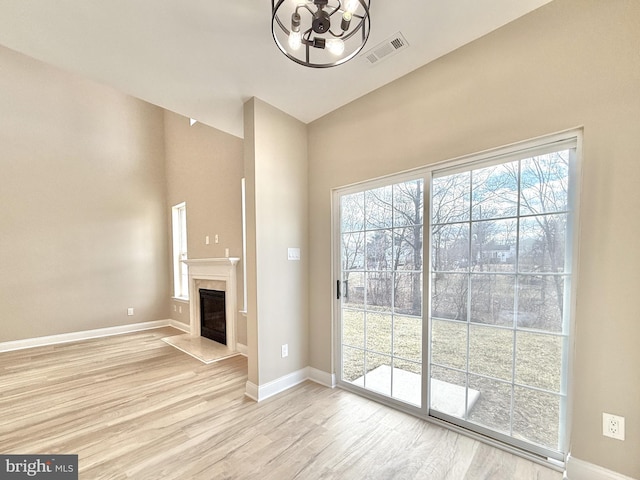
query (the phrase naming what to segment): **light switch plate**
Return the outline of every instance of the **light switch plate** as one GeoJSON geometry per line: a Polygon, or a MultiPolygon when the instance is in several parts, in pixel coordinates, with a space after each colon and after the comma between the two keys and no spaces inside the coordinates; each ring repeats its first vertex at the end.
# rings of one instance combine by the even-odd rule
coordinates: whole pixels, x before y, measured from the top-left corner
{"type": "Polygon", "coordinates": [[[301,260],[300,259],[300,248],[288,248],[288,260],[297,261],[301,260]]]}

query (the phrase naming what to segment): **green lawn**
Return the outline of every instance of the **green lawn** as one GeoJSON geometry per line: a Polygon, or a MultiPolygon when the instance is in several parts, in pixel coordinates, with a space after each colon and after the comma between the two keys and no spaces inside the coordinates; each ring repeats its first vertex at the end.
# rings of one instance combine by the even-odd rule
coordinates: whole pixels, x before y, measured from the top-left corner
{"type": "MultiPolygon", "coordinates": [[[[510,329],[496,328],[480,324],[434,320],[432,326],[432,377],[437,379],[464,386],[480,391],[480,397],[469,413],[469,421],[509,434],[512,422],[514,435],[556,450],[558,442],[557,426],[560,413],[560,397],[544,391],[559,393],[561,387],[562,341],[560,337],[510,329]],[[469,376],[454,369],[466,370],[468,362],[469,376]],[[515,379],[512,374],[515,347],[515,379]],[[467,353],[467,335],[470,339],[467,353]],[[511,404],[514,412],[511,419],[511,404]]],[[[422,329],[421,318],[389,314],[384,312],[366,312],[355,310],[343,310],[343,344],[354,348],[344,348],[343,380],[353,381],[363,375],[366,367],[367,372],[385,364],[389,366],[393,357],[393,367],[421,374],[422,329]]]]}

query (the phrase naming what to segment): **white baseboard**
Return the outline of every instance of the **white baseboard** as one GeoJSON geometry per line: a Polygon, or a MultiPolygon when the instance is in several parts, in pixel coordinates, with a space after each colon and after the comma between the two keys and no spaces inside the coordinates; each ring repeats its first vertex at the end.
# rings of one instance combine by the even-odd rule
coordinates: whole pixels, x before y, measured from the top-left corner
{"type": "Polygon", "coordinates": [[[566,464],[565,478],[569,480],[638,480],[596,465],[576,458],[569,455],[566,464]]]}
{"type": "Polygon", "coordinates": [[[239,353],[245,357],[248,357],[248,346],[240,343],[236,343],[236,349],[239,353]]]}
{"type": "Polygon", "coordinates": [[[257,402],[259,401],[259,391],[258,386],[253,383],[247,380],[245,390],[245,395],[253,400],[257,402]]]}
{"type": "Polygon", "coordinates": [[[308,378],[307,367],[281,377],[265,384],[258,386],[258,401],[261,401],[284,391],[307,380],[308,378]]]}
{"type": "Polygon", "coordinates": [[[176,320],[170,319],[169,322],[169,326],[180,330],[186,333],[190,333],[190,325],[184,323],[176,320]]]}
{"type": "Polygon", "coordinates": [[[170,326],[185,331],[185,324],[169,319],[111,327],[61,334],[4,342],[0,343],[0,352],[5,352],[30,348],[73,342],[95,338],[104,337],[170,326]]]}
{"type": "Polygon", "coordinates": [[[335,375],[312,367],[308,367],[308,379],[326,387],[333,388],[336,386],[336,379],[335,375]]]}
{"type": "Polygon", "coordinates": [[[310,380],[320,384],[332,388],[335,384],[335,376],[326,372],[310,367],[306,367],[281,377],[265,384],[259,386],[249,381],[246,384],[246,388],[245,395],[258,402],[285,391],[307,380],[310,380]]]}

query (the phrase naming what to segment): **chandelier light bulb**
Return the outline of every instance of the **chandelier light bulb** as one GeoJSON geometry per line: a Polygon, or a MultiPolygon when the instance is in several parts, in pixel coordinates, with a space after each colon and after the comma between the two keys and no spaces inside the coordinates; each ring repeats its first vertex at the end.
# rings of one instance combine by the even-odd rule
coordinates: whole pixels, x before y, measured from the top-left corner
{"type": "Polygon", "coordinates": [[[351,20],[353,15],[349,12],[344,12],[343,17],[342,15],[341,29],[346,32],[349,29],[351,20]]]}
{"type": "Polygon", "coordinates": [[[289,47],[293,50],[298,50],[302,43],[302,35],[300,31],[301,17],[295,10],[291,17],[291,29],[288,40],[289,47]]]}
{"type": "Polygon", "coordinates": [[[345,3],[345,12],[352,14],[356,11],[359,5],[359,0],[346,0],[345,3]]]}
{"type": "Polygon", "coordinates": [[[345,49],[345,45],[343,40],[339,39],[327,39],[326,44],[326,49],[334,55],[339,56],[343,54],[345,49]]]}
{"type": "Polygon", "coordinates": [[[302,35],[300,31],[294,32],[296,31],[291,31],[289,35],[288,42],[289,45],[291,49],[296,50],[297,50],[301,47],[302,43],[302,35]]]}

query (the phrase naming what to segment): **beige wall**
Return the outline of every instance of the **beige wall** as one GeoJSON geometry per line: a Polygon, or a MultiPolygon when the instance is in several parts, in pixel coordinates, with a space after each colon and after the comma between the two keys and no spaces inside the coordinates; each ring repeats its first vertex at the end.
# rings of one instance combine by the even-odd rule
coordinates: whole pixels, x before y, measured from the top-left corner
{"type": "MultiPolygon", "coordinates": [[[[244,172],[243,151],[243,140],[198,122],[191,127],[189,118],[165,110],[165,149],[166,153],[168,238],[171,243],[171,207],[182,202],[187,203],[187,229],[188,255],[189,259],[208,258],[220,258],[225,256],[225,249],[229,248],[229,256],[242,258],[241,180],[244,172]],[[204,240],[209,235],[209,246],[204,240]],[[218,235],[219,244],[213,240],[218,235]]],[[[170,315],[177,320],[189,324],[189,307],[184,302],[172,301],[170,315]],[[178,311],[182,306],[182,314],[178,311]]],[[[246,317],[237,315],[237,341],[246,345],[246,317]]],[[[238,309],[243,308],[243,272],[242,261],[237,265],[238,283],[238,309]]]]}
{"type": "Polygon", "coordinates": [[[575,346],[573,409],[571,444],[574,457],[635,477],[640,477],[640,325],[635,297],[640,289],[640,250],[636,247],[640,236],[640,33],[640,3],[636,0],[557,0],[519,20],[336,111],[309,125],[310,231],[310,365],[324,371],[331,371],[331,325],[332,311],[330,190],[336,187],[579,126],[584,126],[584,143],[579,262],[575,346]],[[627,440],[623,442],[602,437],[602,411],[626,416],[627,440]]]}
{"type": "Polygon", "coordinates": [[[4,48],[0,47],[0,234],[0,342],[157,320],[168,318],[169,281],[165,202],[165,185],[162,110],[111,89],[53,68],[4,48]],[[134,307],[135,316],[127,316],[127,307],[134,307]]]}
{"type": "Polygon", "coordinates": [[[308,266],[308,219],[307,132],[304,124],[256,98],[245,103],[245,172],[247,184],[247,242],[249,310],[248,315],[249,381],[259,386],[308,366],[308,287],[309,283],[308,266]],[[291,261],[287,259],[288,247],[301,248],[301,261],[291,261]],[[284,343],[289,345],[289,356],[281,359],[281,347],[284,343]]]}

